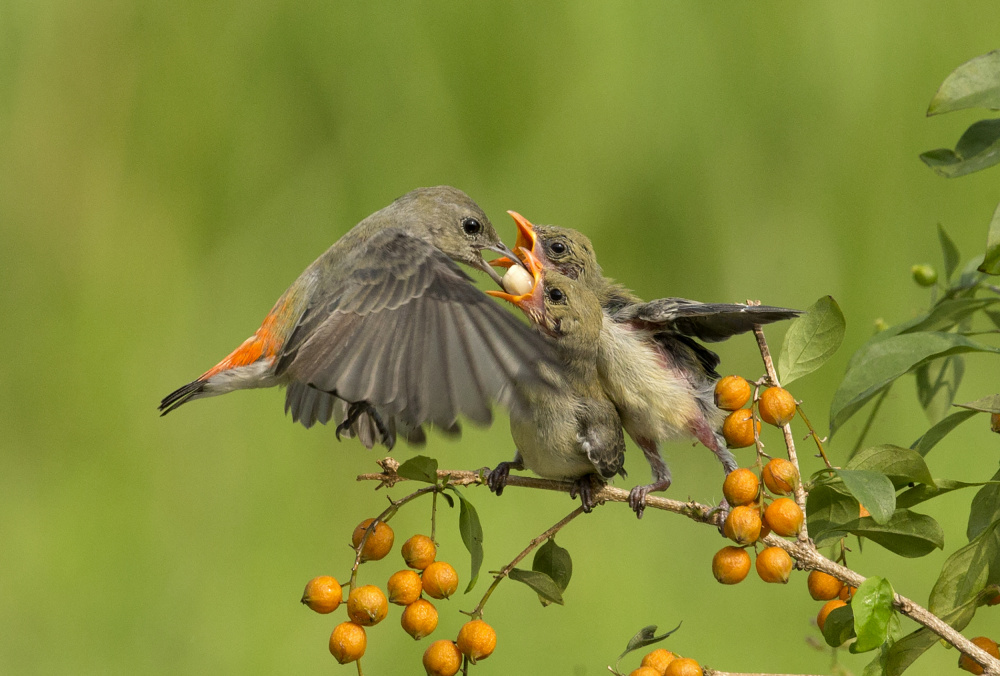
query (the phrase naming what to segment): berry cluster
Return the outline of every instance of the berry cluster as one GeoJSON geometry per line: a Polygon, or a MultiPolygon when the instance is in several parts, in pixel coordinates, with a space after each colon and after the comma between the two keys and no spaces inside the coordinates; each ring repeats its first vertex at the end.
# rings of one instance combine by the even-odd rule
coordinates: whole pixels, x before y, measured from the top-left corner
{"type": "Polygon", "coordinates": [[[664,649],[656,649],[644,656],[640,667],[630,672],[629,676],[703,676],[703,671],[696,660],[689,658],[684,658],[664,649]]]}
{"type": "MultiPolygon", "coordinates": [[[[736,584],[745,579],[750,570],[751,560],[746,548],[758,542],[771,532],[784,537],[796,536],[803,524],[804,514],[796,502],[787,496],[793,493],[800,479],[798,470],[792,462],[774,457],[757,473],[747,468],[736,469],[727,476],[723,485],[723,493],[731,508],[723,527],[724,534],[739,546],[726,546],[713,557],[713,574],[722,584],[736,584]],[[761,489],[762,481],[767,491],[761,489]]],[[[753,407],[744,408],[751,398],[751,385],[741,376],[727,376],[716,384],[715,399],[719,408],[732,411],[723,425],[723,434],[730,447],[737,448],[755,445],[760,435],[760,423],[755,420],[753,407]]],[[[772,387],[765,390],[756,402],[760,417],[768,423],[779,427],[788,423],[795,414],[796,404],[790,393],[779,387],[772,387]]],[[[792,558],[780,547],[770,546],[757,553],[755,566],[760,579],[772,583],[787,583],[793,564],[792,558]]]]}
{"type": "MultiPolygon", "coordinates": [[[[389,603],[402,606],[401,626],[415,641],[430,635],[438,625],[437,608],[423,596],[445,600],[457,591],[458,575],[449,563],[437,560],[437,547],[430,537],[418,534],[411,537],[401,546],[401,554],[407,568],[392,574],[386,585],[387,595],[376,585],[352,586],[346,602],[348,619],[335,627],[330,637],[329,650],[340,664],[345,664],[359,660],[365,653],[367,646],[366,627],[375,626],[387,617],[389,603]]],[[[423,655],[423,665],[429,676],[454,676],[461,668],[463,656],[472,664],[489,656],[496,647],[496,635],[491,626],[479,619],[473,619],[461,628],[457,641],[439,640],[431,644],[423,655]]],[[[378,561],[388,555],[394,543],[393,529],[382,520],[366,519],[354,529],[352,540],[359,562],[378,561]]],[[[318,613],[327,614],[337,609],[343,601],[343,590],[337,580],[330,576],[320,576],[308,581],[301,601],[318,613]]]]}

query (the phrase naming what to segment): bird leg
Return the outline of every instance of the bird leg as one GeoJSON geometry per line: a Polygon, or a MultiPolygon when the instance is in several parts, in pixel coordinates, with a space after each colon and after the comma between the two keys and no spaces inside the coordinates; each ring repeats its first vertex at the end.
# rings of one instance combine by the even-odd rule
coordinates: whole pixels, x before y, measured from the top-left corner
{"type": "Polygon", "coordinates": [[[368,401],[350,402],[345,420],[338,425],[335,431],[336,439],[340,440],[341,434],[348,432],[358,421],[361,416],[367,414],[373,422],[382,439],[382,443],[390,450],[393,448],[395,441],[384,421],[374,406],[373,407],[368,401]]]}
{"type": "MultiPolygon", "coordinates": [[[[691,431],[699,441],[713,452],[722,464],[726,476],[739,467],[733,455],[728,449],[723,438],[702,418],[691,424],[691,431]]],[[[727,516],[730,506],[723,496],[718,506],[713,511],[722,511],[723,517],[727,516]]]]}
{"type": "Polygon", "coordinates": [[[590,513],[598,503],[596,499],[596,494],[605,484],[603,480],[595,473],[590,473],[575,480],[570,491],[570,497],[575,499],[579,494],[584,513],[590,513]]]}
{"type": "Polygon", "coordinates": [[[660,455],[657,444],[649,439],[640,438],[635,440],[642,450],[647,461],[651,467],[653,482],[649,484],[635,487],[629,493],[629,504],[638,517],[642,518],[646,504],[646,498],[649,493],[663,491],[670,487],[672,479],[670,471],[660,455]]]}
{"type": "Polygon", "coordinates": [[[487,475],[487,482],[488,488],[498,496],[502,494],[511,468],[519,471],[524,469],[523,459],[518,451],[513,461],[499,463],[496,468],[487,475]]]}

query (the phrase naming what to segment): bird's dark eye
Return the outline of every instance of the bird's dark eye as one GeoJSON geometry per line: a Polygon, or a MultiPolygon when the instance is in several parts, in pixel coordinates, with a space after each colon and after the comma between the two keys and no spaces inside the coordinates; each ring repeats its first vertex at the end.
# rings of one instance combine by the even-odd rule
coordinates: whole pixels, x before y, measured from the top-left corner
{"type": "Polygon", "coordinates": [[[550,251],[555,254],[563,254],[567,251],[567,247],[565,243],[561,241],[556,241],[551,243],[550,247],[550,251]]]}
{"type": "Polygon", "coordinates": [[[555,303],[563,303],[565,300],[565,293],[558,288],[551,288],[548,292],[549,299],[555,303]]]}
{"type": "Polygon", "coordinates": [[[462,225],[464,232],[468,235],[474,235],[479,234],[482,230],[482,225],[476,218],[468,217],[462,221],[462,225]]]}

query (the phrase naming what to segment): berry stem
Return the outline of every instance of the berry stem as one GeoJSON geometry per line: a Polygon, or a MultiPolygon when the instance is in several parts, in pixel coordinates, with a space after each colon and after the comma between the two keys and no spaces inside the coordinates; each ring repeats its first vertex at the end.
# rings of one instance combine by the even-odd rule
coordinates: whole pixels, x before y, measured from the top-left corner
{"type": "Polygon", "coordinates": [[[531,541],[526,548],[522,551],[508,564],[494,576],[494,580],[474,610],[469,615],[474,619],[481,619],[483,607],[502,580],[508,576],[518,563],[540,544],[554,535],[576,517],[583,513],[583,505],[574,510],[561,520],[531,541]]]}
{"type": "MultiPolygon", "coordinates": [[[[761,326],[755,324],[754,333],[769,378],[775,387],[781,387],[777,376],[772,357],[761,326]]],[[[789,422],[781,426],[784,437],[789,459],[793,464],[801,477],[802,473],[798,462],[794,439],[789,422]]],[[[802,512],[806,514],[806,492],[800,480],[794,487],[795,500],[802,512]]],[[[799,541],[806,544],[809,540],[807,525],[804,520],[798,534],[799,541]]]]}
{"type": "Polygon", "coordinates": [[[436,517],[437,499],[438,491],[435,491],[432,496],[431,521],[431,532],[430,537],[431,541],[437,544],[436,537],[436,517]]]}
{"type": "Polygon", "coordinates": [[[819,437],[800,404],[796,401],[796,407],[800,416],[805,423],[819,451],[820,456],[826,465],[831,471],[831,476],[835,475],[832,471],[833,467],[826,454],[823,444],[823,440],[819,437]]]}
{"type": "Polygon", "coordinates": [[[362,668],[361,659],[359,658],[356,662],[358,674],[358,676],[364,676],[362,668]]]}

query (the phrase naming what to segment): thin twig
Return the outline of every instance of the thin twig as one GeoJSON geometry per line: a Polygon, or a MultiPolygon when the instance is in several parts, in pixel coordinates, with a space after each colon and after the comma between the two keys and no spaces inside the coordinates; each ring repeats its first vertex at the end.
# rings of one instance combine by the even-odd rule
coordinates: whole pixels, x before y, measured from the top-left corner
{"type": "MultiPolygon", "coordinates": [[[[827,456],[821,439],[818,435],[804,411],[799,402],[796,402],[796,407],[800,416],[807,427],[812,438],[817,446],[821,457],[828,469],[834,469],[827,456]]],[[[831,471],[831,477],[833,474],[831,471]]]]}
{"type": "Polygon", "coordinates": [[[555,535],[559,530],[585,511],[581,505],[547,530],[532,540],[524,550],[494,576],[494,580],[474,610],[468,614],[475,619],[480,619],[484,605],[503,579],[507,577],[517,564],[541,543],[555,535]]]}

